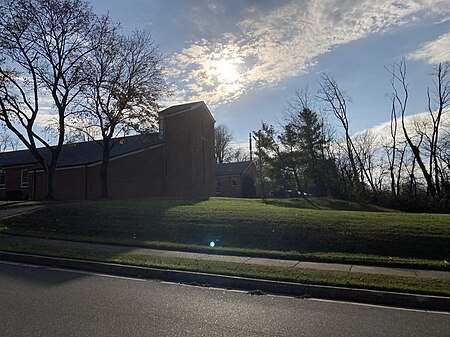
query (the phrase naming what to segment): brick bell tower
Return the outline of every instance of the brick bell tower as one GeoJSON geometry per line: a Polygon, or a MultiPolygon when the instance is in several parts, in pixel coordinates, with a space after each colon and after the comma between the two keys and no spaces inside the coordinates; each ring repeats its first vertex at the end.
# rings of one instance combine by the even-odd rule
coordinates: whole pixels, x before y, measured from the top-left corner
{"type": "Polygon", "coordinates": [[[214,127],[215,121],[205,102],[201,101],[169,107],[159,113],[160,133],[164,140],[164,187],[165,195],[171,197],[186,197],[203,198],[215,195],[215,180],[214,139],[214,127]]]}

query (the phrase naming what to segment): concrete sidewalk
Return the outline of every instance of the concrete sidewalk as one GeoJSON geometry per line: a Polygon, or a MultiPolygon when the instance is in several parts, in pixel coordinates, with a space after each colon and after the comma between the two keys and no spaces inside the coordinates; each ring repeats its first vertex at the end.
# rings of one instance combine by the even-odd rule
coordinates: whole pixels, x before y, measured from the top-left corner
{"type": "Polygon", "coordinates": [[[20,215],[18,214],[30,213],[42,208],[46,206],[42,205],[30,205],[28,206],[17,206],[1,208],[0,211],[0,219],[4,219],[13,216],[20,215]]]}
{"type": "Polygon", "coordinates": [[[229,262],[253,265],[270,266],[278,267],[336,271],[396,276],[420,278],[440,279],[446,281],[450,281],[450,272],[442,271],[396,268],[383,267],[346,264],[309,262],[296,260],[287,260],[260,258],[241,256],[222,255],[176,251],[142,248],[137,247],[89,243],[59,240],[54,240],[4,234],[0,234],[0,242],[33,245],[38,245],[98,252],[100,253],[127,254],[165,257],[184,258],[196,260],[203,260],[229,262]]]}

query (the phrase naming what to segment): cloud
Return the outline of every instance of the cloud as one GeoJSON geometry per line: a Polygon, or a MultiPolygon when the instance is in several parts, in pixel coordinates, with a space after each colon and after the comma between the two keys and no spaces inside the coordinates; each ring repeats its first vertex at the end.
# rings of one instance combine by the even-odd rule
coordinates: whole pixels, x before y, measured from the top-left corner
{"type": "Polygon", "coordinates": [[[50,127],[55,124],[57,123],[58,119],[57,120],[57,115],[51,112],[50,109],[44,108],[42,108],[40,113],[37,114],[36,121],[36,125],[41,128],[50,127]]]}
{"type": "Polygon", "coordinates": [[[178,74],[179,81],[178,85],[185,89],[190,100],[204,100],[214,105],[218,102],[224,103],[235,99],[241,95],[245,89],[244,85],[246,81],[242,75],[246,70],[242,68],[243,60],[242,55],[242,47],[229,41],[226,43],[218,42],[212,43],[207,40],[203,39],[186,48],[180,53],[174,55],[171,61],[171,65],[176,69],[174,74],[178,74]]]}
{"type": "Polygon", "coordinates": [[[407,56],[409,59],[418,60],[423,60],[430,64],[437,64],[443,62],[450,61],[450,32],[440,36],[435,40],[422,45],[420,49],[413,53],[407,56]]]}
{"type": "MultiPolygon", "coordinates": [[[[429,112],[424,112],[405,117],[405,126],[408,132],[409,136],[415,139],[419,138],[418,127],[423,132],[430,135],[432,131],[432,121],[429,112]]],[[[354,137],[357,137],[363,135],[367,132],[375,138],[375,143],[380,147],[386,146],[390,145],[392,141],[390,125],[390,122],[386,122],[362,131],[355,134],[354,137]]],[[[441,135],[446,132],[450,132],[450,111],[442,114],[440,129],[441,135]]],[[[397,142],[404,142],[405,139],[401,124],[401,118],[396,119],[398,123],[397,130],[397,142]]]]}
{"type": "Polygon", "coordinates": [[[450,14],[449,0],[382,1],[363,0],[340,0],[312,1],[292,1],[278,7],[262,15],[237,22],[237,30],[225,34],[217,40],[203,39],[193,42],[187,47],[172,56],[171,66],[177,70],[178,86],[186,89],[184,99],[202,99],[214,106],[235,100],[246,92],[255,88],[275,85],[287,77],[297,76],[305,72],[316,63],[319,56],[329,52],[337,46],[361,39],[373,34],[382,34],[398,27],[407,25],[428,18],[440,20],[450,14]],[[222,84],[212,72],[212,63],[219,60],[234,62],[241,77],[231,86],[222,84]]]}

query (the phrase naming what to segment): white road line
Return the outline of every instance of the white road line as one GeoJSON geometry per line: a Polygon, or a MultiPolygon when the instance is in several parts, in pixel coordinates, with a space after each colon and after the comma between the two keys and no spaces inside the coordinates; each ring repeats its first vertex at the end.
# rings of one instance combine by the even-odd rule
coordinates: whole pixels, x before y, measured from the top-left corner
{"type": "Polygon", "coordinates": [[[370,307],[381,308],[400,311],[406,311],[424,313],[436,314],[445,315],[450,315],[450,312],[449,312],[426,310],[408,308],[394,307],[381,305],[351,302],[332,300],[313,298],[307,298],[307,300],[312,301],[322,302],[337,303],[347,304],[352,305],[370,307]]]}
{"type": "MultiPolygon", "coordinates": [[[[321,299],[316,298],[308,297],[303,298],[304,299],[310,301],[322,302],[335,303],[360,306],[379,308],[394,310],[414,312],[434,314],[450,315],[450,312],[434,311],[430,310],[426,310],[407,308],[370,304],[344,301],[321,299]]],[[[250,291],[234,289],[230,289],[208,286],[204,286],[192,284],[187,284],[172,282],[165,281],[161,281],[161,283],[172,285],[178,285],[188,287],[202,288],[205,289],[220,291],[225,292],[223,291],[238,293],[248,294],[250,291]]],[[[299,299],[295,296],[286,295],[267,294],[265,296],[281,298],[299,299]]]]}
{"type": "Polygon", "coordinates": [[[87,271],[78,270],[74,269],[68,269],[56,267],[49,267],[49,266],[29,264],[13,262],[4,261],[0,261],[0,264],[5,264],[18,266],[37,269],[43,269],[47,270],[67,272],[77,274],[79,274],[97,276],[109,278],[113,278],[120,279],[136,281],[141,282],[145,282],[149,280],[144,279],[136,278],[121,276],[99,273],[87,271]]]}

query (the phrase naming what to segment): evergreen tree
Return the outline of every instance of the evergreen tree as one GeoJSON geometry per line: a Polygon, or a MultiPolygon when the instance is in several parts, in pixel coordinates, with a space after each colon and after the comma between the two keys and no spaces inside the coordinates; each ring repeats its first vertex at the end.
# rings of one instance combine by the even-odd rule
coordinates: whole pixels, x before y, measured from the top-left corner
{"type": "Polygon", "coordinates": [[[325,124],[318,114],[307,106],[297,107],[295,110],[291,104],[287,122],[281,126],[281,133],[277,133],[273,126],[263,123],[261,130],[254,134],[258,136],[261,156],[268,167],[265,172],[269,175],[267,179],[276,185],[275,191],[283,191],[289,189],[297,190],[303,197],[305,192],[316,196],[339,195],[336,166],[333,159],[328,157],[326,151],[330,141],[326,135],[325,124]]]}

